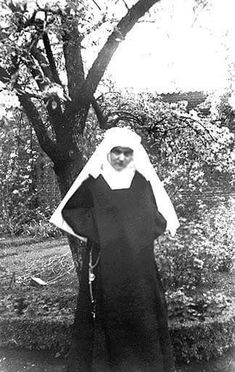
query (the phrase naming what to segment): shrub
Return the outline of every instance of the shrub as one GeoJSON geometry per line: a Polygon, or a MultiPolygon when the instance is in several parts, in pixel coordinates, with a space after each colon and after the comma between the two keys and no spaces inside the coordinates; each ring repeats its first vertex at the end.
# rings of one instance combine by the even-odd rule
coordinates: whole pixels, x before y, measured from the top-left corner
{"type": "Polygon", "coordinates": [[[47,221],[36,221],[34,220],[29,223],[24,225],[22,225],[22,235],[23,235],[40,238],[45,239],[51,237],[59,237],[63,235],[63,233],[53,225],[47,221]]]}
{"type": "Polygon", "coordinates": [[[204,213],[195,221],[188,221],[185,219],[181,219],[181,226],[177,235],[174,238],[167,234],[159,239],[158,243],[155,248],[156,261],[160,270],[167,296],[170,319],[176,319],[180,322],[184,322],[184,320],[203,320],[217,315],[221,315],[231,307],[231,301],[229,297],[224,294],[218,293],[213,289],[219,272],[229,272],[233,265],[235,236],[234,232],[235,216],[235,203],[231,198],[228,202],[215,207],[204,209],[204,213]]]}
{"type": "Polygon", "coordinates": [[[231,198],[228,202],[217,207],[205,210],[196,221],[189,221],[181,219],[181,226],[177,235],[173,238],[167,234],[159,239],[155,249],[156,259],[162,275],[164,284],[166,288],[176,289],[184,287],[187,290],[193,290],[197,287],[203,285],[209,287],[214,277],[214,272],[223,271],[227,272],[231,270],[233,264],[234,254],[235,235],[234,231],[235,217],[235,203],[231,198]]]}
{"type": "Polygon", "coordinates": [[[6,234],[15,235],[21,235],[28,236],[41,239],[45,239],[51,237],[58,237],[62,236],[62,232],[49,222],[49,219],[52,213],[51,209],[49,207],[42,210],[40,207],[30,210],[26,205],[25,209],[20,211],[22,213],[16,213],[8,219],[7,223],[5,223],[3,229],[6,234]]]}
{"type": "Polygon", "coordinates": [[[216,316],[221,316],[227,313],[228,308],[234,308],[233,304],[231,299],[224,294],[220,293],[215,293],[212,291],[208,291],[204,293],[199,293],[195,295],[186,295],[183,289],[179,289],[173,292],[168,291],[166,294],[168,305],[168,312],[169,320],[176,321],[183,323],[187,321],[193,321],[197,320],[204,321],[215,317],[216,316]]]}
{"type": "MultiPolygon", "coordinates": [[[[69,350],[69,346],[71,339],[71,327],[73,320],[73,316],[65,316],[55,317],[49,317],[25,318],[13,317],[0,319],[0,332],[1,346],[5,346],[22,347],[27,349],[42,350],[48,350],[60,353],[64,355],[69,350]]],[[[210,358],[217,357],[234,345],[233,341],[235,326],[235,319],[231,316],[216,320],[203,322],[187,322],[180,324],[175,323],[170,325],[170,331],[174,349],[174,354],[178,362],[183,361],[188,362],[194,359],[201,360],[209,360],[210,358]]],[[[96,337],[101,337],[98,330],[96,337]]]]}
{"type": "Polygon", "coordinates": [[[186,322],[183,324],[172,324],[170,330],[174,348],[174,353],[176,357],[176,360],[189,363],[192,360],[208,360],[220,356],[230,348],[234,346],[235,317],[229,316],[223,316],[225,317],[212,319],[204,322],[199,321],[197,322],[186,322]]]}

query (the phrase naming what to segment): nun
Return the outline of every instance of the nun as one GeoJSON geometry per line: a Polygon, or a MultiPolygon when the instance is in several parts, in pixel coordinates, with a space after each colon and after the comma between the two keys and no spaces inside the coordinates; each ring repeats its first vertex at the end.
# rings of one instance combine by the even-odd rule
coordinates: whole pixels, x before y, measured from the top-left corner
{"type": "Polygon", "coordinates": [[[107,131],[103,140],[83,169],[52,216],[50,222],[87,243],[83,255],[83,261],[77,307],[74,322],[71,347],[68,359],[67,372],[175,372],[174,361],[168,327],[166,302],[154,255],[154,240],[168,229],[173,236],[179,225],[175,210],[146,153],[139,135],[127,128],[112,128],[107,131]]]}

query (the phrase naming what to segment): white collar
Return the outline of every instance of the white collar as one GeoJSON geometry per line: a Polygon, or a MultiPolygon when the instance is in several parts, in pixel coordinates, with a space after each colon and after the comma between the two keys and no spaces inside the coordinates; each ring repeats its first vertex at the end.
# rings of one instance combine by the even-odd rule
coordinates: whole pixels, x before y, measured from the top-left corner
{"type": "Polygon", "coordinates": [[[127,167],[120,171],[116,171],[109,162],[108,160],[107,160],[103,163],[102,168],[100,173],[103,177],[112,190],[121,189],[126,189],[130,188],[135,172],[135,167],[133,162],[129,163],[127,167]]]}

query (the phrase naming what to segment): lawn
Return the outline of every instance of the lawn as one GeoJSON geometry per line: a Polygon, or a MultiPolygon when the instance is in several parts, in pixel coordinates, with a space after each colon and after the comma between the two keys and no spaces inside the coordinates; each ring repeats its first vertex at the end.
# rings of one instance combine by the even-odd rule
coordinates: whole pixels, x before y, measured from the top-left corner
{"type": "Polygon", "coordinates": [[[76,301],[76,296],[78,289],[77,279],[66,238],[56,239],[52,239],[41,242],[35,242],[29,239],[5,239],[0,239],[0,278],[1,282],[0,293],[0,312],[2,317],[8,317],[12,315],[18,315],[30,317],[40,316],[72,314],[76,301]],[[31,277],[41,278],[48,285],[38,286],[32,282],[31,277]]]}
{"type": "MultiPolygon", "coordinates": [[[[49,372],[64,372],[66,363],[65,359],[61,358],[56,355],[49,354],[46,352],[42,352],[15,350],[7,349],[1,350],[0,348],[0,372],[49,372]]],[[[184,364],[176,365],[176,371],[179,372],[234,372],[235,368],[235,348],[216,360],[211,361],[207,362],[193,362],[188,365],[184,364]]],[[[98,372],[103,372],[101,371],[95,371],[98,372]]]]}

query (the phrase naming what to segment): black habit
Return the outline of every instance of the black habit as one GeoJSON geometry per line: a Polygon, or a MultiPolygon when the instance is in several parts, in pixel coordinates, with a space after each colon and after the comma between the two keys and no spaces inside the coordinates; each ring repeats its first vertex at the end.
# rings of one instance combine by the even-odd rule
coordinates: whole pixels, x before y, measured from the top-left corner
{"type": "Polygon", "coordinates": [[[166,227],[166,222],[163,216],[158,212],[151,186],[140,173],[136,172],[129,189],[112,190],[101,175],[96,179],[90,176],[79,188],[68,201],[62,212],[64,218],[76,234],[87,237],[88,243],[83,255],[83,265],[71,348],[69,356],[68,372],[174,372],[174,366],[167,322],[167,312],[164,294],[155,262],[153,248],[154,239],[164,232],[166,227]],[[92,262],[97,264],[94,269],[95,279],[92,283],[92,294],[89,285],[89,265],[90,255],[92,255],[92,262]],[[95,303],[90,300],[94,297],[95,303]]]}

